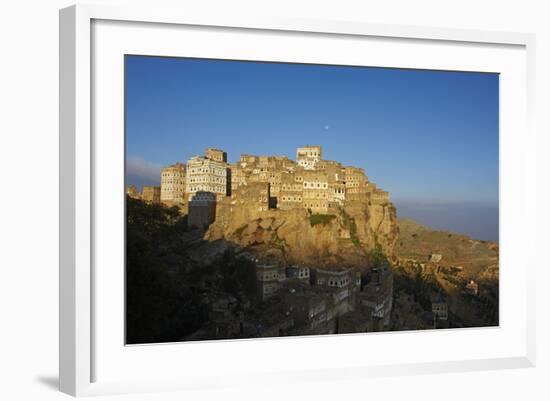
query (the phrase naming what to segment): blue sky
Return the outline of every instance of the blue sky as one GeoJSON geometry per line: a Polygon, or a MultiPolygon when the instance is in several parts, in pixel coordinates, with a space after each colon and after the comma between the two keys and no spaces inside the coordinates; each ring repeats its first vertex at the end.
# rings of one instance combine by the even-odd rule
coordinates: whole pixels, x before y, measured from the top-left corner
{"type": "Polygon", "coordinates": [[[230,161],[236,161],[241,153],[286,155],[294,159],[296,147],[309,144],[323,145],[324,158],[364,168],[370,180],[389,191],[401,217],[411,217],[435,228],[458,230],[482,239],[498,239],[498,75],[494,74],[249,62],[126,56],[126,141],[128,182],[140,185],[158,183],[158,171],[161,166],[188,159],[210,145],[227,150],[230,161]],[[468,220],[467,208],[477,217],[468,220]],[[433,218],[427,209],[431,204],[434,209],[433,218]]]}

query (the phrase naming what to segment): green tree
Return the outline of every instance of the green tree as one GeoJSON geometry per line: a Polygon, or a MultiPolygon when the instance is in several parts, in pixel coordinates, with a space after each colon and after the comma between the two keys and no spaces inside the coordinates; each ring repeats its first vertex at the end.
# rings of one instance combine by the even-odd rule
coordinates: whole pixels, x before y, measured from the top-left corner
{"type": "Polygon", "coordinates": [[[384,252],[383,251],[381,245],[377,243],[374,248],[369,251],[368,252],[368,256],[371,267],[372,266],[376,267],[390,264],[388,259],[384,252]]]}
{"type": "Polygon", "coordinates": [[[199,328],[207,318],[207,310],[201,302],[201,295],[195,288],[191,287],[185,277],[184,268],[187,262],[185,246],[182,241],[182,235],[187,229],[186,217],[181,217],[177,208],[167,208],[161,205],[148,204],[139,200],[127,198],[126,251],[126,337],[127,343],[141,343],[175,341],[199,328]]]}

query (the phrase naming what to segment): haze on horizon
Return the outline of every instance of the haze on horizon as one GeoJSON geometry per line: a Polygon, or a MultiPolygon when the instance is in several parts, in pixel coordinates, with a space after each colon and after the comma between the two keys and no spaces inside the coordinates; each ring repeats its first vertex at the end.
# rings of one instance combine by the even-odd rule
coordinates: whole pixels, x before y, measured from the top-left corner
{"type": "Polygon", "coordinates": [[[190,157],[203,153],[206,147],[218,147],[227,151],[229,161],[235,162],[241,154],[282,155],[295,159],[295,147],[306,145],[322,145],[324,158],[363,168],[370,180],[389,192],[400,218],[411,218],[432,228],[464,233],[478,239],[498,241],[498,195],[499,163],[498,102],[498,74],[252,62],[137,56],[126,56],[126,181],[137,186],[159,184],[161,166],[187,161],[190,157]]]}

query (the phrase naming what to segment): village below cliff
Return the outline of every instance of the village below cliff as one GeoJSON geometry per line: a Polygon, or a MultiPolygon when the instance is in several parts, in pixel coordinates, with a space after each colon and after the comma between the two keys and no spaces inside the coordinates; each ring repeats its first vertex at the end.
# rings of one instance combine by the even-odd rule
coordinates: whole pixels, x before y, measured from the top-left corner
{"type": "Polygon", "coordinates": [[[412,221],[399,219],[388,192],[371,182],[363,169],[324,159],[320,145],[297,148],[295,160],[282,156],[241,155],[237,163],[229,163],[223,149],[207,148],[204,155],[162,169],[159,186],[145,186],[140,192],[131,182],[127,189],[127,342],[132,343],[387,331],[471,327],[498,325],[498,244],[473,240],[463,235],[431,230],[412,221]]]}

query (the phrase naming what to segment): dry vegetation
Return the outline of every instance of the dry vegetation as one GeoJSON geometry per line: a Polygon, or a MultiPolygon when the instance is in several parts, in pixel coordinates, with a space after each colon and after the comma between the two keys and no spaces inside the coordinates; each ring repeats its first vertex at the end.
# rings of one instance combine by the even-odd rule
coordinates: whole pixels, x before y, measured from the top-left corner
{"type": "Polygon", "coordinates": [[[498,244],[488,241],[482,241],[474,240],[465,235],[442,231],[436,231],[421,225],[410,219],[397,219],[400,231],[400,237],[396,245],[396,253],[399,257],[415,259],[420,262],[427,261],[429,254],[443,254],[441,265],[449,266],[464,266],[464,276],[476,278],[488,268],[498,266],[498,244]]]}

